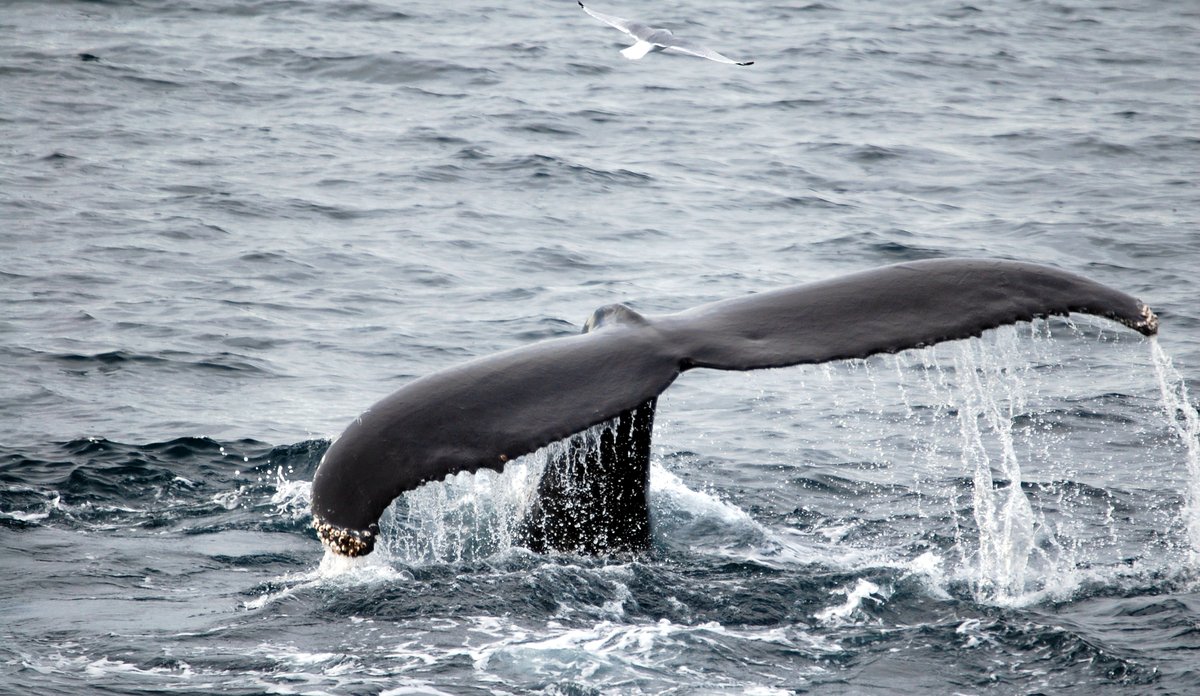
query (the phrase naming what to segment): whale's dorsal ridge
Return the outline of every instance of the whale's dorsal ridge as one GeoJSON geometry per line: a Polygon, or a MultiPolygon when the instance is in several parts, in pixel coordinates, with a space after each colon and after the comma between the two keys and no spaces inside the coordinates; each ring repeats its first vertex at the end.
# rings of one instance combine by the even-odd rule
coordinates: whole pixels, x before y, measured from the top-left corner
{"type": "Polygon", "coordinates": [[[641,326],[649,324],[649,319],[622,303],[615,303],[598,307],[585,322],[582,333],[589,333],[604,327],[614,325],[632,325],[641,326]]]}

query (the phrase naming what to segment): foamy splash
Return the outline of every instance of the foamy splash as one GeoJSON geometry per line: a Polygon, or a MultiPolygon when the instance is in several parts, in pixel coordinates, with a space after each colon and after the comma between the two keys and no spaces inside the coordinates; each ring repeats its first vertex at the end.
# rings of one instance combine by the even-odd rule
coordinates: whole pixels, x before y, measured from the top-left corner
{"type": "Polygon", "coordinates": [[[831,591],[831,594],[841,594],[846,596],[846,600],[843,604],[829,607],[816,613],[813,617],[822,623],[835,626],[851,623],[866,599],[870,599],[879,603],[886,601],[881,588],[876,584],[860,577],[853,587],[843,588],[831,591]]]}

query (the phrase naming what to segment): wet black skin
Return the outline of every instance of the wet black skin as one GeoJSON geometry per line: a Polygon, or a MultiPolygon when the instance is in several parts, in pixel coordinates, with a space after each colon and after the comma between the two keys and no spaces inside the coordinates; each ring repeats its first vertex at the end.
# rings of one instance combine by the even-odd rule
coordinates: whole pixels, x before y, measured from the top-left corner
{"type": "Polygon", "coordinates": [[[623,412],[611,426],[601,431],[598,444],[579,437],[570,439],[565,450],[547,464],[540,480],[536,498],[522,523],[518,536],[519,544],[539,553],[560,552],[593,555],[647,550],[651,542],[651,521],[647,496],[649,481],[651,436],[657,399],[652,399],[632,411],[623,412]]]}

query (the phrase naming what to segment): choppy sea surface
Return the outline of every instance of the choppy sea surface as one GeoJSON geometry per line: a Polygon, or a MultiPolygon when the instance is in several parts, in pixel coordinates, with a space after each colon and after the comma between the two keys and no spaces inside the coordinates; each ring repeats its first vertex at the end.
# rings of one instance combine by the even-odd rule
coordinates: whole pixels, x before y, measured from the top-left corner
{"type": "Polygon", "coordinates": [[[1200,390],[1200,8],[1193,0],[1025,2],[596,2],[595,10],[663,25],[755,66],[736,67],[664,53],[626,62],[624,37],[566,1],[522,3],[274,0],[0,2],[0,691],[8,693],[739,693],[1183,694],[1200,692],[1200,450],[1194,395],[1200,390]],[[1081,273],[1144,299],[1163,319],[1156,342],[1089,317],[1040,321],[900,356],[747,374],[689,372],[660,400],[652,469],[653,551],[610,559],[535,554],[513,546],[509,531],[528,500],[544,452],[519,459],[504,475],[461,476],[404,496],[385,517],[383,547],[365,563],[335,573],[309,526],[309,480],[330,439],[371,403],[413,378],[478,355],[575,332],[594,307],[619,300],[650,314],[911,259],[974,255],[1037,261],[1081,273]]]}

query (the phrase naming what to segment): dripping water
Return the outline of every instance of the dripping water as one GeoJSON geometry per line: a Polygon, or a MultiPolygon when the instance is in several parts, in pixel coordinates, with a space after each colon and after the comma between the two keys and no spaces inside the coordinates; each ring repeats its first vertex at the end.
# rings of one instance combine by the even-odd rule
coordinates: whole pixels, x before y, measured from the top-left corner
{"type": "Polygon", "coordinates": [[[1151,338],[1150,343],[1154,369],[1160,392],[1165,415],[1169,425],[1182,442],[1185,452],[1187,471],[1187,485],[1183,516],[1189,543],[1189,563],[1194,566],[1200,564],[1200,417],[1189,399],[1186,382],[1173,366],[1171,358],[1167,355],[1156,338],[1151,338]]]}
{"type": "Polygon", "coordinates": [[[599,449],[602,436],[616,429],[616,419],[592,427],[570,438],[555,442],[509,463],[502,472],[480,470],[472,474],[464,472],[448,477],[440,483],[425,485],[398,498],[381,520],[382,535],[392,556],[407,563],[450,562],[455,563],[483,558],[517,545],[522,524],[537,492],[539,482],[547,464],[553,461],[565,461],[571,475],[575,467],[587,465],[586,453],[599,449]]]}
{"type": "MultiPolygon", "coordinates": [[[[933,435],[912,448],[913,483],[921,512],[935,516],[938,505],[947,504],[954,524],[959,577],[966,580],[975,601],[1001,605],[1024,605],[1049,596],[1068,597],[1081,583],[1142,568],[1178,569],[1181,554],[1194,566],[1200,558],[1200,417],[1188,399],[1186,384],[1156,341],[1150,340],[1150,356],[1170,429],[1183,447],[1167,442],[1151,411],[1144,409],[1137,382],[1120,386],[1121,393],[1106,393],[1111,374],[1128,375],[1137,355],[1120,356],[1110,368],[1093,367],[1094,360],[1070,354],[1078,347],[1087,356],[1087,333],[1069,321],[1070,341],[1053,342],[1049,322],[1035,322],[1027,340],[1016,327],[1002,327],[980,340],[964,341],[916,352],[916,359],[898,356],[894,360],[906,420],[920,419],[916,404],[932,405],[917,432],[933,435]],[[1121,451],[1182,450],[1187,469],[1182,504],[1171,504],[1176,486],[1168,485],[1146,512],[1162,532],[1156,540],[1133,540],[1114,512],[1122,497],[1144,495],[1147,491],[1115,489],[1110,482],[1119,470],[1158,458],[1130,458],[1121,451]],[[1136,418],[1090,425],[1088,400],[1127,400],[1136,418]],[[1110,454],[1081,456],[1072,451],[1071,430],[1081,437],[1110,439],[1110,454]],[[958,518],[958,492],[945,468],[969,473],[969,519],[958,518]],[[1062,389],[1077,389],[1084,384],[1091,395],[1063,394],[1062,389]],[[914,362],[921,380],[907,377],[914,362]],[[1081,405],[1063,408],[1064,397],[1081,405]],[[954,423],[955,434],[946,430],[947,421],[954,423]],[[1060,388],[1055,375],[1068,378],[1060,388]],[[1171,530],[1183,528],[1185,540],[1171,530]]],[[[1169,472],[1154,471],[1147,474],[1170,481],[1169,472]]],[[[1109,340],[1101,331],[1099,343],[1109,340]]]]}
{"type": "MultiPolygon", "coordinates": [[[[965,592],[980,603],[1013,606],[1069,597],[1085,586],[1107,584],[1117,577],[1178,572],[1200,529],[1200,504],[1181,504],[1179,472],[1171,470],[1182,454],[1175,433],[1186,436],[1190,501],[1200,499],[1196,472],[1197,444],[1195,411],[1173,406],[1175,434],[1162,427],[1157,391],[1143,380],[1152,362],[1139,340],[1094,324],[1056,320],[999,328],[981,337],[888,356],[818,367],[829,387],[827,391],[795,390],[804,407],[793,409],[798,419],[828,423],[825,446],[837,455],[815,462],[803,446],[788,453],[788,465],[811,488],[830,478],[851,481],[824,501],[806,491],[783,491],[773,503],[784,509],[803,504],[806,516],[789,520],[808,535],[836,532],[827,548],[852,559],[851,544],[875,549],[896,564],[929,554],[950,571],[930,580],[938,591],[965,592]],[[844,507],[846,493],[861,496],[857,516],[823,512],[844,507]],[[1140,533],[1127,517],[1134,510],[1155,532],[1140,533]],[[1122,483],[1137,466],[1146,470],[1132,485],[1122,483]]],[[[1167,390],[1176,403],[1187,403],[1177,375],[1167,390]]]]}
{"type": "Polygon", "coordinates": [[[978,532],[973,586],[976,599],[1008,602],[1020,597],[1026,590],[1026,575],[1036,530],[1033,508],[1022,487],[1022,472],[1013,437],[1013,421],[1028,408],[1024,369],[1016,368],[1004,358],[1016,354],[1016,331],[1003,331],[997,338],[996,350],[985,350],[978,341],[960,341],[954,363],[959,387],[951,393],[956,400],[962,463],[971,473],[973,486],[973,514],[978,532]],[[990,453],[983,440],[989,435],[997,446],[995,454],[990,453]]]}

